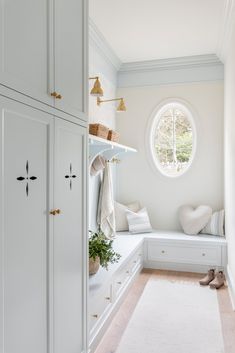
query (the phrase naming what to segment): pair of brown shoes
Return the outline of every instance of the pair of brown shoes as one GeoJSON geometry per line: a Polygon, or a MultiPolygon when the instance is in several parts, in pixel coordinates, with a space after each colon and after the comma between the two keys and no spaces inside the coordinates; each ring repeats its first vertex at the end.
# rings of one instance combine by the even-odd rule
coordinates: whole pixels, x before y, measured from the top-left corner
{"type": "Polygon", "coordinates": [[[225,276],[223,272],[224,271],[218,271],[216,274],[214,269],[210,269],[205,277],[199,281],[200,285],[209,285],[211,289],[212,288],[218,289],[224,285],[225,280],[225,276]]]}

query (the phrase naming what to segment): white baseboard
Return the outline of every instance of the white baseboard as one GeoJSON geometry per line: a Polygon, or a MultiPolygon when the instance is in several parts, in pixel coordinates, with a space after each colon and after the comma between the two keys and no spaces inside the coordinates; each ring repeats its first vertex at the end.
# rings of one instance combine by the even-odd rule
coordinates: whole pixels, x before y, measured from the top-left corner
{"type": "Polygon", "coordinates": [[[232,275],[229,265],[227,265],[227,269],[226,271],[227,277],[227,281],[229,293],[233,309],[235,312],[235,282],[232,275]]]}

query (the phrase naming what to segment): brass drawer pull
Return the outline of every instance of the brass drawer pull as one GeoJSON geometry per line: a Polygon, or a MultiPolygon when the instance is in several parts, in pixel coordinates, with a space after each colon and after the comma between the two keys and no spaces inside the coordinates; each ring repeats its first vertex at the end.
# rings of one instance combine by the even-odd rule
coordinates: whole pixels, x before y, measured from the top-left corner
{"type": "Polygon", "coordinates": [[[51,210],[50,213],[50,214],[56,216],[54,215],[61,214],[61,210],[59,209],[53,209],[55,210],[51,210]]]}
{"type": "Polygon", "coordinates": [[[118,281],[117,284],[122,284],[122,282],[120,281],[118,281]]]}
{"type": "Polygon", "coordinates": [[[55,91],[51,93],[51,96],[57,99],[62,99],[62,95],[57,93],[56,91],[55,91]]]}
{"type": "Polygon", "coordinates": [[[109,297],[105,297],[105,299],[110,301],[111,298],[109,297]]]}
{"type": "Polygon", "coordinates": [[[98,318],[98,314],[93,314],[92,317],[94,318],[98,318]]]}

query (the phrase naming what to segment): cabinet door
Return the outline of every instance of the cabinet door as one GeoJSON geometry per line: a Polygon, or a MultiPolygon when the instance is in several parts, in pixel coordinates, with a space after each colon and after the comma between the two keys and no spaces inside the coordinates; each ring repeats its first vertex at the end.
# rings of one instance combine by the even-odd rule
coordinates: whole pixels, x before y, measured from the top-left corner
{"type": "Polygon", "coordinates": [[[48,84],[50,80],[50,59],[48,50],[52,36],[50,29],[53,25],[49,18],[54,15],[50,9],[52,0],[22,0],[18,1],[12,0],[1,0],[0,5],[1,31],[0,40],[0,84],[1,84],[41,101],[53,105],[54,103],[53,99],[48,92],[48,84]]]}
{"type": "Polygon", "coordinates": [[[48,332],[48,277],[48,252],[47,245],[49,241],[49,234],[48,213],[50,198],[48,194],[50,175],[49,165],[51,150],[51,139],[53,131],[53,119],[46,114],[39,112],[21,104],[4,98],[0,98],[1,122],[0,126],[2,138],[0,148],[1,166],[1,175],[0,250],[1,255],[0,270],[0,353],[47,353],[49,341],[48,332]]]}
{"type": "Polygon", "coordinates": [[[86,278],[86,265],[87,261],[86,248],[87,239],[86,224],[86,187],[85,183],[86,179],[86,129],[74,124],[58,119],[55,124],[55,202],[54,207],[60,209],[61,213],[54,216],[54,353],[79,353],[84,351],[85,343],[85,298],[86,290],[85,286],[86,278]]]}
{"type": "Polygon", "coordinates": [[[86,114],[87,78],[87,70],[86,66],[87,54],[87,32],[86,28],[87,24],[87,0],[56,0],[55,3],[55,91],[62,96],[62,99],[55,99],[55,104],[58,109],[60,109],[81,119],[86,120],[86,114]]]}

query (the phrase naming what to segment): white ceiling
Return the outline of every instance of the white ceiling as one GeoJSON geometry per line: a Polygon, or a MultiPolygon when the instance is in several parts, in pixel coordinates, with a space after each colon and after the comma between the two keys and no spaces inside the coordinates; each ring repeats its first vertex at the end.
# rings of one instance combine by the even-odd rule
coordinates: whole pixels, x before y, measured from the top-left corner
{"type": "Polygon", "coordinates": [[[216,53],[221,34],[226,0],[90,0],[90,16],[111,47],[122,62],[130,62],[198,55],[216,53]]]}

